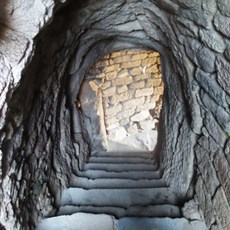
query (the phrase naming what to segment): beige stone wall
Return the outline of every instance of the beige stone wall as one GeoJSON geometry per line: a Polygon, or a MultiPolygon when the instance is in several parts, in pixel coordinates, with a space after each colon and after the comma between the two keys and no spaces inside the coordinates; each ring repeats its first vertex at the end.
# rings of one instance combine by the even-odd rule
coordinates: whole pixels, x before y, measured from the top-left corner
{"type": "Polygon", "coordinates": [[[161,100],[163,92],[163,85],[160,64],[160,57],[158,52],[154,52],[150,50],[143,50],[131,49],[111,53],[105,56],[90,69],[86,77],[89,79],[95,79],[90,81],[90,85],[94,91],[101,91],[103,104],[106,129],[109,138],[121,140],[130,135],[134,135],[146,130],[155,130],[159,115],[161,104],[161,100]]]}

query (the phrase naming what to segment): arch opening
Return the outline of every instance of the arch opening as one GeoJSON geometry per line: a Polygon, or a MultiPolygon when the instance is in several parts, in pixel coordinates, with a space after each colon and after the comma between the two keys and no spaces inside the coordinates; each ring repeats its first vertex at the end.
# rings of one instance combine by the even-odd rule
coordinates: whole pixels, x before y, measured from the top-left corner
{"type": "Polygon", "coordinates": [[[163,95],[163,85],[161,69],[160,54],[149,49],[139,49],[126,49],[113,52],[101,57],[86,73],[78,96],[78,100],[90,140],[92,154],[101,151],[153,151],[157,141],[157,128],[159,121],[163,95]]]}

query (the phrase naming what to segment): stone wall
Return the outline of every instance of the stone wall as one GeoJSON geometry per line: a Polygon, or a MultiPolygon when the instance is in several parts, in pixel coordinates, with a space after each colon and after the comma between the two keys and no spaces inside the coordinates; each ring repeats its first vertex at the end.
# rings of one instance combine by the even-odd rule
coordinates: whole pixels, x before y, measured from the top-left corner
{"type": "Polygon", "coordinates": [[[33,3],[23,0],[19,2],[13,1],[1,1],[0,36],[0,61],[1,65],[0,78],[0,113],[0,140],[1,144],[0,155],[2,157],[0,222],[8,229],[33,229],[40,217],[48,214],[58,200],[57,191],[68,184],[69,177],[87,157],[87,140],[83,134],[84,128],[80,121],[81,115],[76,107],[76,101],[82,80],[86,72],[99,57],[117,50],[129,48],[147,48],[159,51],[161,55],[164,86],[164,92],[160,130],[160,139],[157,150],[165,178],[170,186],[182,197],[196,199],[210,230],[228,230],[230,225],[229,171],[230,167],[229,154],[229,121],[230,113],[229,109],[230,37],[229,27],[230,23],[230,4],[224,0],[199,0],[193,1],[183,0],[107,1],[70,1],[63,8],[63,0],[35,1],[33,3]]]}
{"type": "MultiPolygon", "coordinates": [[[[90,69],[86,75],[86,79],[90,81],[91,88],[95,91],[95,95],[99,96],[99,91],[101,92],[102,98],[104,118],[107,137],[110,141],[123,143],[128,146],[132,146],[142,150],[153,150],[157,138],[156,125],[159,121],[160,111],[162,100],[163,90],[163,86],[160,63],[160,56],[158,52],[154,52],[150,50],[131,49],[129,50],[117,51],[103,57],[90,69]],[[155,130],[155,132],[151,132],[150,130],[155,130]]],[[[108,146],[110,150],[112,148],[108,146]]]]}

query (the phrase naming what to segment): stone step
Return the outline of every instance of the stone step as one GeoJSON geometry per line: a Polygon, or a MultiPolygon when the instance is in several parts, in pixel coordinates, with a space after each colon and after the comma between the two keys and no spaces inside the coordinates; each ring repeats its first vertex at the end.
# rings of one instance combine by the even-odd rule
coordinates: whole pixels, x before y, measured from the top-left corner
{"type": "Polygon", "coordinates": [[[137,157],[105,157],[93,157],[93,156],[89,158],[88,162],[91,163],[132,163],[149,164],[156,165],[156,163],[153,159],[137,157]]]}
{"type": "Polygon", "coordinates": [[[161,218],[135,217],[126,217],[118,220],[117,230],[169,230],[208,230],[208,229],[203,221],[195,220],[191,221],[184,218],[173,218],[175,219],[169,218],[161,218]]]}
{"type": "Polygon", "coordinates": [[[108,206],[104,207],[88,206],[77,206],[67,205],[60,207],[60,208],[57,214],[58,215],[71,215],[75,213],[82,212],[87,213],[102,214],[106,214],[115,216],[117,218],[121,218],[127,216],[151,217],[169,217],[173,218],[180,217],[181,215],[180,210],[178,206],[170,205],[161,205],[139,206],[131,206],[127,208],[114,207],[108,206]]]}
{"type": "Polygon", "coordinates": [[[127,157],[134,158],[138,158],[153,159],[153,157],[154,157],[152,152],[148,152],[147,151],[143,152],[99,152],[91,156],[94,157],[124,157],[129,158],[127,157]]]}
{"type": "Polygon", "coordinates": [[[60,202],[60,206],[70,205],[79,206],[100,206],[98,207],[106,206],[110,206],[126,208],[137,205],[142,206],[157,205],[164,204],[168,204],[177,205],[179,202],[177,195],[168,188],[150,188],[128,189],[93,189],[87,190],[80,188],[69,188],[64,190],[62,194],[60,202]]]}
{"type": "Polygon", "coordinates": [[[191,221],[184,218],[162,218],[136,217],[127,217],[116,220],[113,216],[104,214],[77,213],[72,215],[66,215],[54,217],[42,220],[38,225],[36,229],[39,230],[101,230],[161,230],[206,230],[208,229],[203,221],[195,220],[191,221]]]}
{"type": "Polygon", "coordinates": [[[120,179],[112,178],[106,179],[108,178],[96,179],[90,179],[82,177],[72,177],[70,183],[69,187],[77,187],[86,189],[101,188],[154,188],[159,187],[157,188],[163,187],[167,187],[167,186],[163,179],[141,179],[137,180],[127,179],[120,179]]]}
{"type": "Polygon", "coordinates": [[[75,174],[80,177],[86,177],[90,179],[107,178],[111,178],[130,179],[137,180],[140,179],[157,179],[161,178],[161,173],[158,171],[138,171],[120,172],[109,172],[101,170],[86,170],[84,171],[79,171],[75,174]]]}
{"type": "Polygon", "coordinates": [[[36,230],[117,230],[117,223],[118,221],[112,216],[107,215],[103,214],[95,214],[81,213],[77,213],[70,216],[66,216],[64,215],[45,219],[40,222],[37,227],[36,230]]]}
{"type": "Polygon", "coordinates": [[[137,171],[153,171],[157,170],[157,167],[153,165],[149,164],[143,164],[125,163],[120,164],[114,163],[88,163],[84,165],[84,170],[101,170],[109,172],[120,172],[137,171]]]}

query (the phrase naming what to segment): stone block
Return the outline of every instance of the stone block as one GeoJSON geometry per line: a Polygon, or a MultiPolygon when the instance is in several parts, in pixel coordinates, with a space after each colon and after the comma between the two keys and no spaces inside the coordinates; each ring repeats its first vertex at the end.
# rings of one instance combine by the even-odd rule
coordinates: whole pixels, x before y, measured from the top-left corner
{"type": "Polygon", "coordinates": [[[154,73],[154,78],[161,78],[162,80],[162,74],[160,73],[156,73],[155,75],[154,73]]]}
{"type": "Polygon", "coordinates": [[[110,139],[114,141],[114,142],[123,140],[128,134],[127,133],[127,132],[124,127],[118,127],[114,129],[108,131],[108,139],[110,139]]]}
{"type": "Polygon", "coordinates": [[[146,53],[135,53],[137,54],[133,54],[131,57],[132,62],[133,61],[138,60],[142,60],[147,58],[148,56],[148,54],[146,53]]]}
{"type": "Polygon", "coordinates": [[[128,118],[134,114],[135,112],[135,108],[134,110],[131,106],[132,109],[126,108],[128,107],[123,106],[122,112],[118,113],[117,115],[117,119],[121,120],[122,119],[128,118]]]}
{"type": "Polygon", "coordinates": [[[130,56],[126,56],[128,55],[124,56],[117,57],[113,59],[114,61],[114,63],[125,63],[130,62],[130,56]]]}
{"type": "Polygon", "coordinates": [[[141,67],[135,67],[137,68],[133,68],[129,70],[130,75],[135,76],[141,75],[143,72],[143,71],[141,67]]]}
{"type": "Polygon", "coordinates": [[[138,89],[136,90],[135,95],[136,98],[141,97],[152,95],[153,93],[154,92],[152,87],[148,87],[150,88],[138,89]]]}
{"type": "Polygon", "coordinates": [[[195,190],[198,202],[200,207],[203,212],[204,216],[208,228],[209,230],[210,226],[216,222],[215,215],[216,213],[214,209],[212,201],[212,197],[208,190],[207,190],[205,186],[205,182],[203,181],[201,176],[200,175],[197,179],[195,187],[195,190]]]}
{"type": "Polygon", "coordinates": [[[103,96],[106,97],[112,96],[116,94],[116,87],[112,87],[108,88],[102,91],[103,96]]]}
{"type": "Polygon", "coordinates": [[[163,83],[161,79],[159,78],[154,78],[152,79],[147,79],[146,83],[146,87],[154,87],[159,86],[163,83]]]}
{"type": "Polygon", "coordinates": [[[156,102],[148,102],[150,103],[145,103],[137,106],[137,107],[136,111],[139,112],[144,111],[142,110],[147,110],[154,109],[156,106],[156,102]]]}
{"type": "Polygon", "coordinates": [[[124,78],[130,76],[129,72],[127,72],[129,71],[125,69],[120,71],[119,72],[117,76],[117,78],[124,78]]]}
{"type": "Polygon", "coordinates": [[[103,83],[101,87],[102,90],[108,89],[111,85],[111,82],[109,81],[107,81],[103,83]]]}
{"type": "Polygon", "coordinates": [[[132,135],[134,135],[138,133],[138,129],[137,124],[132,124],[134,125],[129,126],[127,130],[128,133],[132,135]]]}
{"type": "Polygon", "coordinates": [[[160,73],[160,70],[157,64],[149,66],[148,65],[148,69],[147,67],[145,73],[149,75],[150,74],[155,74],[160,73]]]}
{"type": "Polygon", "coordinates": [[[130,89],[140,89],[145,87],[145,81],[143,80],[137,82],[133,82],[129,85],[130,89]]]}
{"type": "Polygon", "coordinates": [[[128,77],[120,78],[119,78],[112,80],[112,84],[113,86],[122,85],[126,85],[130,84],[133,80],[131,76],[126,76],[128,77]]]}
{"type": "Polygon", "coordinates": [[[148,55],[149,58],[156,57],[160,56],[161,55],[157,52],[150,52],[148,55]]]}
{"type": "Polygon", "coordinates": [[[103,68],[109,65],[109,61],[107,60],[102,60],[104,59],[101,60],[95,64],[95,68],[97,69],[103,67],[103,68]]]}
{"type": "Polygon", "coordinates": [[[230,83],[229,79],[230,67],[230,63],[220,56],[218,56],[216,60],[217,74],[217,80],[221,87],[230,95],[230,83]]]}
{"type": "Polygon", "coordinates": [[[228,0],[217,0],[217,4],[219,11],[220,9],[221,14],[225,16],[230,17],[230,5],[228,0]]]}
{"type": "Polygon", "coordinates": [[[144,130],[154,130],[155,128],[156,118],[155,121],[151,120],[141,121],[139,123],[141,129],[144,130]]]}
{"type": "Polygon", "coordinates": [[[213,199],[213,205],[216,212],[216,216],[220,222],[223,229],[226,230],[230,229],[230,217],[229,219],[230,213],[230,209],[229,204],[227,200],[224,192],[222,188],[220,187],[217,191],[213,199]]]}
{"type": "Polygon", "coordinates": [[[139,98],[137,98],[125,101],[122,103],[124,108],[127,109],[132,108],[136,108],[136,106],[140,105],[138,104],[143,104],[145,100],[145,98],[143,97],[139,98]]]}
{"type": "Polygon", "coordinates": [[[109,131],[117,128],[118,126],[119,128],[119,122],[115,122],[117,123],[113,123],[111,124],[106,126],[106,130],[109,131]]]}
{"type": "Polygon", "coordinates": [[[199,33],[199,34],[201,38],[202,42],[210,48],[220,53],[223,53],[226,47],[225,43],[223,39],[218,33],[213,30],[212,31],[203,29],[201,29],[199,33]]]}
{"type": "Polygon", "coordinates": [[[128,87],[125,85],[121,86],[117,86],[117,93],[120,94],[128,91],[128,87]]]}
{"type": "Polygon", "coordinates": [[[113,65],[107,66],[104,70],[105,73],[117,71],[120,69],[120,65],[119,64],[115,64],[113,65]]]}
{"type": "Polygon", "coordinates": [[[216,154],[214,160],[214,165],[218,175],[219,180],[226,195],[226,200],[227,198],[229,205],[230,203],[230,180],[229,165],[224,153],[223,154],[222,150],[219,150],[216,154]]]}
{"type": "Polygon", "coordinates": [[[163,95],[164,88],[163,84],[162,86],[154,87],[153,90],[154,95],[163,95]]]}
{"type": "Polygon", "coordinates": [[[122,110],[122,105],[118,104],[118,105],[108,108],[107,107],[104,111],[106,116],[114,116],[122,110]]]}
{"type": "Polygon", "coordinates": [[[107,127],[108,126],[110,125],[118,122],[118,120],[116,116],[112,117],[110,117],[105,119],[105,123],[107,127]]]}
{"type": "Polygon", "coordinates": [[[110,96],[109,101],[111,105],[115,105],[119,103],[120,102],[119,97],[118,95],[115,95],[111,97],[110,96]]]}
{"type": "Polygon", "coordinates": [[[211,75],[199,69],[198,68],[195,74],[195,77],[198,82],[208,95],[220,105],[224,106],[222,107],[227,107],[226,98],[227,98],[225,92],[211,76],[211,75]]]}
{"type": "Polygon", "coordinates": [[[212,196],[215,194],[216,190],[220,184],[218,179],[217,176],[216,171],[209,157],[207,152],[204,149],[200,148],[196,148],[196,156],[199,163],[198,162],[198,167],[202,177],[205,182],[207,188],[212,196]]]}
{"type": "Polygon", "coordinates": [[[160,94],[155,94],[157,95],[152,95],[150,99],[150,101],[155,102],[159,100],[160,98],[160,94]]]}
{"type": "Polygon", "coordinates": [[[100,86],[100,84],[99,84],[95,81],[89,81],[89,84],[91,88],[95,93],[97,96],[98,94],[98,90],[100,86]]]}
{"type": "Polygon", "coordinates": [[[138,61],[129,62],[121,64],[121,68],[128,68],[126,69],[131,68],[141,66],[141,61],[140,60],[138,61]]]}
{"type": "Polygon", "coordinates": [[[131,121],[135,122],[139,122],[148,119],[146,118],[150,118],[150,114],[148,110],[144,110],[146,111],[143,111],[139,113],[138,113],[131,117],[131,121]]]}
{"type": "Polygon", "coordinates": [[[123,118],[125,119],[121,119],[119,122],[120,126],[124,126],[128,124],[129,122],[129,118],[123,118]]]}
{"type": "Polygon", "coordinates": [[[133,90],[130,90],[126,92],[119,95],[118,95],[120,103],[121,102],[122,102],[133,98],[134,92],[133,90]]]}
{"type": "Polygon", "coordinates": [[[145,74],[142,74],[138,76],[134,76],[134,81],[144,80],[150,77],[148,76],[150,75],[145,74]]]}
{"type": "Polygon", "coordinates": [[[153,58],[147,58],[142,61],[142,65],[144,66],[148,66],[147,67],[151,65],[153,65],[157,62],[157,58],[155,57],[151,57],[153,58]]]}
{"type": "Polygon", "coordinates": [[[100,79],[105,78],[105,73],[103,72],[101,73],[97,73],[95,76],[95,78],[99,78],[100,79]]]}
{"type": "Polygon", "coordinates": [[[107,81],[110,80],[115,79],[117,76],[117,71],[112,71],[114,72],[109,72],[105,74],[105,77],[107,81]]]}
{"type": "Polygon", "coordinates": [[[126,53],[123,51],[117,51],[119,52],[114,52],[110,54],[110,58],[113,58],[111,59],[122,56],[126,53]]]}

